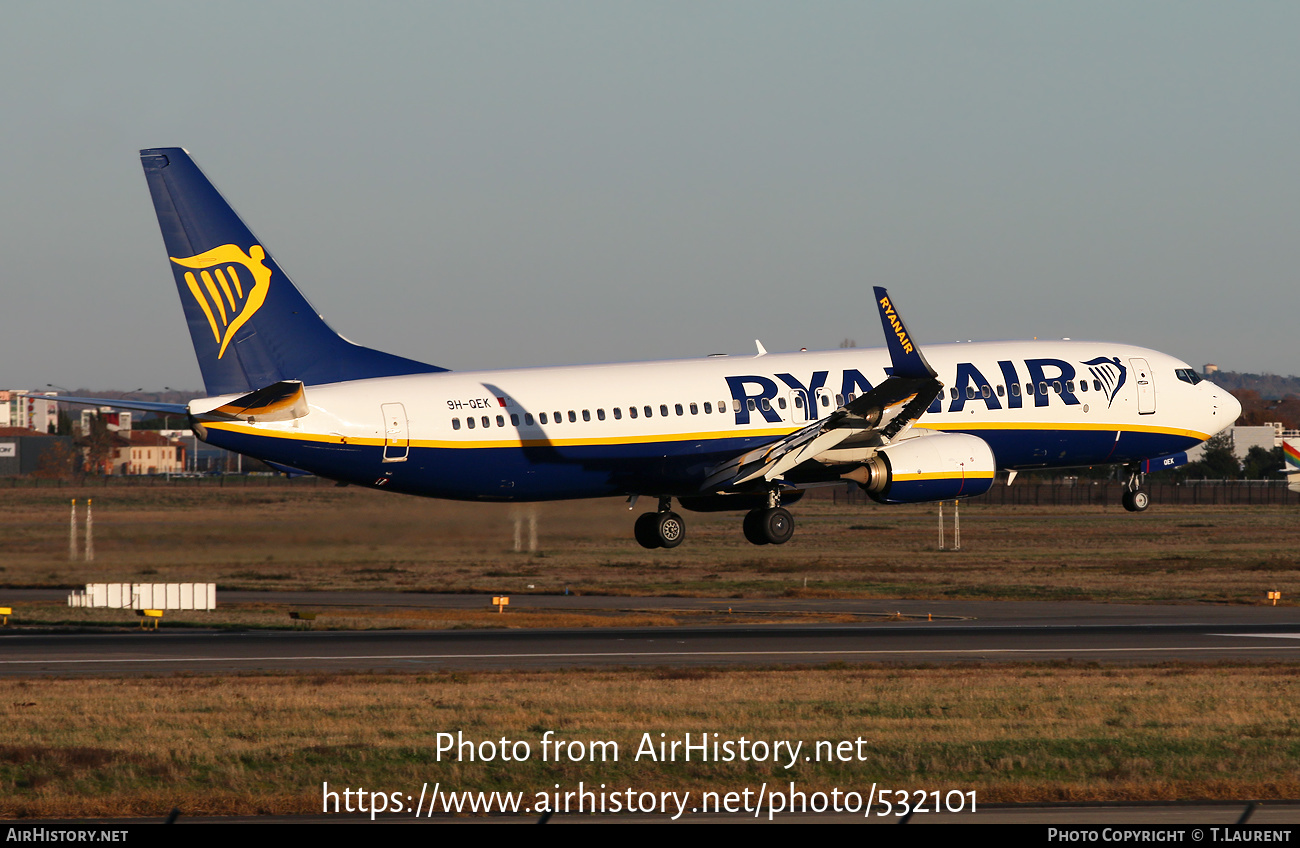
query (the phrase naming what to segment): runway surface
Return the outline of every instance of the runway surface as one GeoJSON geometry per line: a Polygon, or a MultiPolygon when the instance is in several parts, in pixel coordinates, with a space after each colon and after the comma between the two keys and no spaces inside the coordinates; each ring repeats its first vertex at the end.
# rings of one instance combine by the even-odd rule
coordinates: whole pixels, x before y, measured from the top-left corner
{"type": "MultiPolygon", "coordinates": [[[[830,662],[937,663],[1039,661],[1124,663],[1300,660],[1300,613],[1288,607],[1136,605],[944,601],[764,600],[518,596],[513,604],[566,609],[733,609],[739,622],[744,611],[836,612],[860,616],[860,623],[772,625],[721,624],[701,627],[465,630],[453,631],[269,631],[39,632],[11,629],[0,634],[0,675],[98,675],[291,671],[337,671],[479,669],[531,669],[573,667],[824,664],[830,662]],[[903,620],[881,620],[896,612],[903,620]]],[[[482,596],[327,593],[229,593],[222,593],[218,602],[244,600],[301,605],[484,605],[482,596]]],[[[6,596],[35,598],[36,590],[6,596]]]]}

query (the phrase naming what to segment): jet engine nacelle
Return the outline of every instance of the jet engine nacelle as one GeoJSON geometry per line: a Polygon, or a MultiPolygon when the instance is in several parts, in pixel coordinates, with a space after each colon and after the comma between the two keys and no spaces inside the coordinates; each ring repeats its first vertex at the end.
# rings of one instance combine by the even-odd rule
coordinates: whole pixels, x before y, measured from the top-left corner
{"type": "Polygon", "coordinates": [[[977,437],[964,434],[939,434],[913,438],[882,448],[859,469],[846,476],[858,482],[874,500],[883,503],[915,503],[977,496],[991,489],[996,468],[995,458],[987,443],[977,437]]]}

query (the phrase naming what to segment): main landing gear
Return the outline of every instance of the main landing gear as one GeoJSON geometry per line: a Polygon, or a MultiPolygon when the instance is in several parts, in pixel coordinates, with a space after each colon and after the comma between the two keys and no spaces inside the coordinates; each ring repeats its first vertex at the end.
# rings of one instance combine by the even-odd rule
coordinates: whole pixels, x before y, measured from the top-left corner
{"type": "Polygon", "coordinates": [[[683,519],[671,509],[671,498],[659,498],[659,511],[640,515],[635,524],[634,533],[637,542],[646,549],[662,548],[674,548],[682,543],[685,533],[685,524],[683,519]]]}
{"type": "Polygon", "coordinates": [[[779,505],[779,492],[773,488],[768,494],[768,507],[750,510],[745,517],[743,527],[745,538],[754,545],[783,544],[792,538],[794,530],[793,516],[785,509],[779,505]]]}
{"type": "Polygon", "coordinates": [[[1146,510],[1150,504],[1149,494],[1140,489],[1144,477],[1137,466],[1128,466],[1129,475],[1126,485],[1126,490],[1122,497],[1122,504],[1127,511],[1134,512],[1140,512],[1146,510]]]}
{"type": "MultiPolygon", "coordinates": [[[[780,506],[780,494],[774,489],[767,493],[767,506],[750,510],[744,518],[743,527],[745,538],[754,545],[783,544],[792,538],[794,531],[794,520],[789,511],[780,506]]],[[[634,526],[635,540],[646,549],[673,548],[681,544],[685,535],[685,523],[681,516],[672,511],[671,497],[659,497],[658,502],[658,511],[645,513],[638,517],[634,526]]]]}

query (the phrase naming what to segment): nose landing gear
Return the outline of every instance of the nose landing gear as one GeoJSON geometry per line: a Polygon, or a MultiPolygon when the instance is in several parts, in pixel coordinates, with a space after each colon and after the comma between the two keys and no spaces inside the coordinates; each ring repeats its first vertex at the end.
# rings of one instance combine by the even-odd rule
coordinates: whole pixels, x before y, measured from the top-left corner
{"type": "Polygon", "coordinates": [[[1144,476],[1137,466],[1127,466],[1129,476],[1126,485],[1126,490],[1122,497],[1122,504],[1127,511],[1134,512],[1140,512],[1146,510],[1150,504],[1149,494],[1140,489],[1144,476]]]}

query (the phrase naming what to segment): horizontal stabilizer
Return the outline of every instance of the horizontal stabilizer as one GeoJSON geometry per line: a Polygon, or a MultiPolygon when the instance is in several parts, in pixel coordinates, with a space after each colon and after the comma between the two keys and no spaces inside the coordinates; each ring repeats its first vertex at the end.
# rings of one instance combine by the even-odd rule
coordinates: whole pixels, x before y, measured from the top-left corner
{"type": "Polygon", "coordinates": [[[187,415],[189,406],[183,404],[141,401],[117,398],[95,398],[58,395],[38,395],[38,399],[85,406],[105,407],[152,412],[162,414],[187,415]]]}

